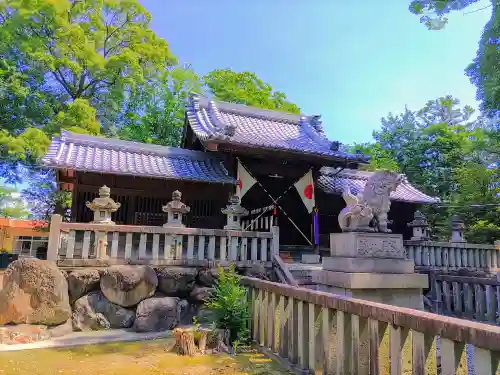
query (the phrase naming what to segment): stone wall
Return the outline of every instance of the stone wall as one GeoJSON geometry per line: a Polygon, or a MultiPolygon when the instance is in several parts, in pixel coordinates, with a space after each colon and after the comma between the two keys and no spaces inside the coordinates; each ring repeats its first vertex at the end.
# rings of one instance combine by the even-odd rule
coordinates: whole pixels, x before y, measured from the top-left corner
{"type": "MultiPolygon", "coordinates": [[[[3,274],[3,288],[0,292],[0,344],[7,344],[31,342],[77,331],[127,328],[137,332],[145,332],[169,330],[174,328],[179,324],[192,324],[192,317],[199,314],[204,302],[209,296],[218,275],[217,268],[195,267],[154,267],[143,265],[117,265],[106,268],[88,268],[66,271],[59,269],[53,262],[34,259],[21,259],[12,263],[3,274]]],[[[242,275],[275,281],[272,270],[260,265],[237,268],[237,272],[242,275]]]]}

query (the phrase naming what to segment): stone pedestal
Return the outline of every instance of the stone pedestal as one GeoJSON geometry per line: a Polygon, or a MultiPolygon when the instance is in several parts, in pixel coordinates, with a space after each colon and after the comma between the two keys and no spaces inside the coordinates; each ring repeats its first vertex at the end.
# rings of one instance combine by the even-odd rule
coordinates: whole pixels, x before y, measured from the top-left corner
{"type": "Polygon", "coordinates": [[[317,283],[319,290],[361,299],[398,306],[423,310],[423,300],[422,289],[428,288],[428,280],[426,275],[422,275],[414,273],[414,261],[405,259],[402,235],[382,233],[352,232],[331,234],[331,257],[323,257],[323,270],[313,273],[313,282],[317,283]]]}
{"type": "Polygon", "coordinates": [[[320,255],[318,254],[302,254],[301,259],[301,263],[306,264],[319,264],[320,262],[320,255]]]}

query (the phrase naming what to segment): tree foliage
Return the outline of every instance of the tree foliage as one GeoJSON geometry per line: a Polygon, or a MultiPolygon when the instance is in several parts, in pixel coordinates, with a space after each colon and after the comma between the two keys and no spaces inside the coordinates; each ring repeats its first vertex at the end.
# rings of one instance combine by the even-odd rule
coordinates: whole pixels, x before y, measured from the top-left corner
{"type": "Polygon", "coordinates": [[[424,24],[429,30],[440,30],[447,24],[448,20],[447,16],[450,12],[462,10],[472,4],[479,2],[481,0],[412,0],[409,7],[410,11],[415,14],[420,16],[420,22],[424,24]]]}
{"type": "MultiPolygon", "coordinates": [[[[480,40],[476,56],[472,63],[467,66],[465,71],[471,82],[476,86],[477,92],[477,97],[480,102],[481,109],[486,115],[495,116],[500,109],[500,71],[498,68],[500,61],[500,3],[496,0],[491,0],[491,6],[486,7],[491,13],[491,17],[485,26],[480,40]]],[[[446,15],[453,11],[460,11],[479,1],[480,0],[413,0],[410,4],[410,11],[420,16],[420,20],[431,30],[439,30],[446,26],[448,20],[446,15]]],[[[486,11],[486,8],[480,8],[476,10],[486,11]]]]}
{"type": "Polygon", "coordinates": [[[13,218],[17,219],[24,218],[28,217],[29,212],[26,206],[20,197],[14,196],[17,192],[16,189],[6,186],[0,185],[0,217],[5,218],[13,218]]]}
{"type": "Polygon", "coordinates": [[[160,76],[154,85],[143,85],[135,90],[128,101],[121,127],[118,134],[120,138],[148,143],[152,143],[169,146],[179,146],[184,120],[185,106],[191,93],[200,93],[202,89],[202,82],[195,72],[188,66],[177,66],[167,71],[160,76]]]}
{"type": "Polygon", "coordinates": [[[471,121],[472,110],[468,105],[460,109],[458,100],[448,96],[430,101],[419,111],[406,110],[398,115],[390,114],[382,120],[382,128],[374,133],[375,143],[362,146],[362,151],[372,156],[371,168],[398,170],[406,174],[409,180],[420,189],[429,195],[438,197],[444,202],[442,207],[427,207],[426,211],[432,224],[436,227],[436,236],[447,239],[451,215],[458,214],[465,219],[470,229],[468,234],[470,240],[487,241],[491,242],[500,227],[499,207],[500,203],[499,187],[500,175],[497,162],[500,149],[497,126],[493,126],[490,120],[482,117],[475,121],[471,121]]]}
{"type": "Polygon", "coordinates": [[[98,110],[104,121],[107,112],[119,110],[124,99],[130,90],[176,62],[168,47],[166,41],[156,36],[149,28],[151,16],[136,0],[101,0],[97,1],[67,0],[6,0],[0,4],[0,18],[2,22],[0,36],[4,49],[21,59],[27,67],[39,66],[45,73],[45,83],[50,86],[54,95],[58,95],[64,103],[81,99],[85,99],[98,110]]]}
{"type": "Polygon", "coordinates": [[[246,288],[240,284],[240,276],[236,273],[234,264],[231,264],[228,271],[219,266],[218,273],[218,278],[216,282],[212,293],[209,300],[204,304],[213,311],[217,328],[229,331],[230,344],[233,345],[235,341],[245,344],[248,339],[248,330],[249,308],[246,288]]]}
{"type": "Polygon", "coordinates": [[[274,91],[271,85],[262,81],[254,73],[248,72],[235,72],[229,69],[217,69],[204,76],[204,82],[209,91],[219,100],[267,109],[277,110],[291,113],[300,114],[300,108],[296,105],[288,101],[285,94],[279,91],[274,91]]]}

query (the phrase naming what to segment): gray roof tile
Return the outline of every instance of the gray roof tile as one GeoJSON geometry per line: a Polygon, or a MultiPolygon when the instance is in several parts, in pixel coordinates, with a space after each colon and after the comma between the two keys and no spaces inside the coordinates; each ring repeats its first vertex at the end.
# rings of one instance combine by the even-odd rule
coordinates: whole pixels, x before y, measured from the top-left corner
{"type": "Polygon", "coordinates": [[[351,155],[341,151],[331,150],[332,141],[328,140],[324,134],[319,116],[303,116],[275,111],[256,108],[238,104],[211,101],[207,98],[194,95],[187,107],[187,113],[189,124],[198,138],[203,141],[208,141],[255,148],[268,149],[316,155],[329,159],[346,159],[365,163],[369,158],[359,155],[351,155]]]}
{"type": "Polygon", "coordinates": [[[235,179],[229,176],[221,160],[216,155],[202,152],[127,141],[89,136],[62,131],[61,136],[53,139],[48,152],[43,161],[44,165],[55,168],[67,168],[80,171],[152,177],[158,178],[221,183],[235,183],[235,179]]]}
{"type": "MultiPolygon", "coordinates": [[[[336,194],[342,194],[345,188],[348,186],[353,194],[357,194],[363,190],[368,179],[374,172],[346,169],[340,171],[336,169],[328,167],[323,167],[320,171],[321,173],[318,179],[317,184],[320,189],[327,193],[336,194]]],[[[400,184],[395,192],[391,193],[391,200],[398,201],[429,204],[439,202],[439,198],[434,198],[425,194],[414,187],[409,182],[405,182],[400,184]]]]}

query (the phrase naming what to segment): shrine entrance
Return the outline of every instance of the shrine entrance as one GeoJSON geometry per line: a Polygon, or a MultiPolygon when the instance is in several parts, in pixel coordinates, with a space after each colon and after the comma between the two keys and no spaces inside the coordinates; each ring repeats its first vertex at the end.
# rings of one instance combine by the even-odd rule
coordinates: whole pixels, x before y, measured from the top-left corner
{"type": "Polygon", "coordinates": [[[311,247],[314,242],[312,222],[312,216],[307,210],[294,184],[302,178],[310,169],[310,165],[300,165],[284,163],[277,163],[273,161],[251,158],[241,158],[241,163],[257,182],[242,197],[241,205],[252,213],[244,223],[257,218],[258,228],[264,231],[267,227],[267,220],[276,224],[280,227],[280,245],[294,245],[304,247],[311,247]],[[262,213],[263,209],[267,212],[262,213]]]}

